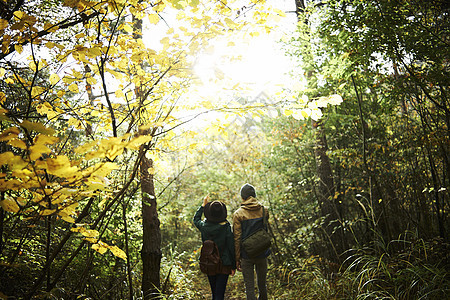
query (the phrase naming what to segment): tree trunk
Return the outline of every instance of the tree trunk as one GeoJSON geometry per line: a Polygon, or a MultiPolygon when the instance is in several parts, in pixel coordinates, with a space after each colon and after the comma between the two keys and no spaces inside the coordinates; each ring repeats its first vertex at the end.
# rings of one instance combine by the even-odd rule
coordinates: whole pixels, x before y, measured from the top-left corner
{"type": "MultiPolygon", "coordinates": [[[[334,180],[330,160],[327,154],[327,147],[326,136],[321,125],[321,121],[312,121],[312,128],[314,132],[314,152],[316,164],[316,170],[319,181],[317,190],[317,194],[321,217],[323,218],[323,231],[326,239],[330,245],[323,249],[317,251],[328,259],[339,263],[339,254],[343,252],[345,243],[342,227],[342,222],[340,222],[340,215],[336,205],[334,180]],[[335,230],[336,226],[340,226],[340,230],[335,230]]],[[[295,0],[297,20],[308,23],[301,16],[306,10],[307,0],[295,0]]],[[[306,70],[306,79],[309,80],[313,75],[313,70],[306,70]]]]}
{"type": "MultiPolygon", "coordinates": [[[[153,163],[152,159],[148,158],[144,152],[148,149],[148,145],[142,145],[140,148],[140,155],[143,154],[140,164],[140,177],[142,197],[142,212],[143,234],[141,257],[143,266],[142,285],[143,299],[155,299],[160,298],[160,267],[162,255],[161,248],[161,239],[160,222],[158,217],[153,175],[153,171],[148,171],[153,169],[153,163]]],[[[142,20],[137,18],[133,14],[133,38],[137,40],[142,38],[142,20]]],[[[142,105],[145,97],[141,87],[135,88],[136,97],[142,105]]],[[[139,131],[139,134],[152,134],[149,130],[139,131]]]]}
{"type": "Polygon", "coordinates": [[[296,12],[297,16],[302,13],[303,13],[306,7],[305,4],[306,6],[305,0],[295,0],[296,8],[296,12]]]}
{"type": "Polygon", "coordinates": [[[331,247],[328,250],[325,256],[330,260],[338,262],[340,261],[339,255],[344,249],[344,237],[342,233],[342,226],[339,230],[335,230],[337,226],[341,226],[340,217],[336,205],[334,196],[335,192],[334,180],[331,166],[329,158],[326,152],[328,149],[325,135],[319,120],[318,122],[313,121],[312,125],[315,137],[314,150],[317,174],[319,180],[317,194],[321,215],[324,219],[323,224],[324,224],[323,228],[331,247]]]}
{"type": "Polygon", "coordinates": [[[153,161],[144,155],[141,161],[140,170],[140,175],[142,196],[143,242],[141,253],[141,257],[143,265],[142,292],[143,292],[144,299],[154,299],[159,298],[160,278],[160,266],[162,254],[161,251],[161,242],[160,223],[157,212],[157,201],[156,201],[153,176],[148,170],[153,168],[153,161]]]}

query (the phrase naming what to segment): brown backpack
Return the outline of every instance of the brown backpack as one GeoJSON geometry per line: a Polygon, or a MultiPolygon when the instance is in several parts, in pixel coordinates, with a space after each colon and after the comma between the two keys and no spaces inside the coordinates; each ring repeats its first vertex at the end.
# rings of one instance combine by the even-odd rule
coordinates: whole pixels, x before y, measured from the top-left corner
{"type": "Polygon", "coordinates": [[[200,255],[200,259],[199,263],[201,272],[202,272],[208,275],[216,275],[220,271],[222,263],[221,264],[220,254],[217,246],[215,242],[211,240],[205,240],[202,245],[200,255]]]}

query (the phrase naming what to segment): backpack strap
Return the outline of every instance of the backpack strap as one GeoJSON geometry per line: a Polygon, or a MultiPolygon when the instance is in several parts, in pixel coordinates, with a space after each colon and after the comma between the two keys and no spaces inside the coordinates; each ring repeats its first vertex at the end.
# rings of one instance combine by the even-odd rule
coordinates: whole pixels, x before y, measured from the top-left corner
{"type": "Polygon", "coordinates": [[[263,205],[262,207],[262,209],[263,217],[262,215],[263,221],[263,225],[265,230],[267,231],[268,226],[267,222],[267,218],[265,213],[265,209],[263,205]]]}

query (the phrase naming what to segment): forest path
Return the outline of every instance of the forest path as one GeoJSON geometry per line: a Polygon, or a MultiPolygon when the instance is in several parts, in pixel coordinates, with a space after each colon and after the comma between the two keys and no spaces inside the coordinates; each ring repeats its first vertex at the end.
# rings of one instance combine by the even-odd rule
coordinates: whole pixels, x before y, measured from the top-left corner
{"type": "MultiPolygon", "coordinates": [[[[245,300],[246,298],[243,277],[241,272],[236,272],[235,276],[229,276],[225,295],[225,299],[230,300],[245,300]]],[[[212,299],[211,292],[208,280],[206,275],[202,274],[201,282],[200,286],[196,287],[201,295],[201,297],[197,300],[208,300],[212,299]]]]}

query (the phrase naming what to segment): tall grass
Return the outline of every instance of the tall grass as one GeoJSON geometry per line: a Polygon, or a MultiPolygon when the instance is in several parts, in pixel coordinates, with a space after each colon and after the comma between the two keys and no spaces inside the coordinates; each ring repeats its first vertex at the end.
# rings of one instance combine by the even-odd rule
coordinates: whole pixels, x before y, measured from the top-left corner
{"type": "Polygon", "coordinates": [[[425,241],[408,232],[400,239],[384,243],[380,238],[370,247],[348,250],[348,259],[344,262],[345,270],[343,274],[344,278],[350,282],[352,287],[351,299],[446,299],[450,291],[449,245],[440,240],[425,241]]]}

